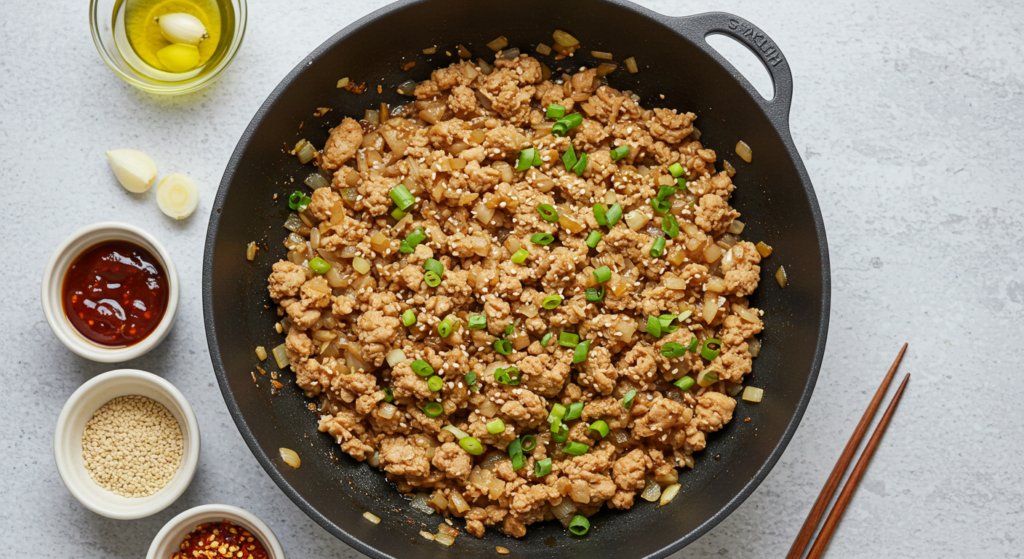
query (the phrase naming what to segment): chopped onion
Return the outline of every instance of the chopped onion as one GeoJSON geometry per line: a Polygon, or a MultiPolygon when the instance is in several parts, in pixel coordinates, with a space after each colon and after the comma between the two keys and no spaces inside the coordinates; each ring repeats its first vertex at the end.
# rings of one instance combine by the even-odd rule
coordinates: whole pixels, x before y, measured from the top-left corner
{"type": "Polygon", "coordinates": [[[734,219],[730,224],[728,228],[728,233],[733,235],[737,235],[741,234],[745,227],[745,224],[737,219],[734,219]]]}
{"type": "Polygon", "coordinates": [[[413,96],[415,89],[418,85],[416,81],[412,80],[408,80],[400,84],[397,88],[397,92],[404,96],[413,96]]]}
{"type": "Polygon", "coordinates": [[[316,153],[316,149],[310,143],[303,141],[303,143],[299,149],[297,149],[296,154],[301,164],[305,164],[314,158],[316,153]]]}
{"type": "Polygon", "coordinates": [[[723,160],[723,167],[727,174],[730,178],[735,176],[736,172],[737,172],[734,166],[726,160],[723,160]]]}
{"type": "MultiPolygon", "coordinates": [[[[429,496],[425,493],[417,493],[411,501],[410,506],[413,509],[428,515],[434,514],[436,510],[427,504],[429,496]]],[[[426,532],[421,532],[422,534],[426,532]]]]}
{"type": "Polygon", "coordinates": [[[646,477],[646,485],[640,497],[649,502],[653,502],[658,501],[661,496],[662,492],[660,485],[650,477],[646,477]]]}
{"type": "Polygon", "coordinates": [[[489,418],[494,417],[497,413],[499,411],[499,407],[492,400],[487,400],[479,405],[476,411],[481,414],[489,418]]]}
{"type": "Polygon", "coordinates": [[[724,292],[727,288],[725,281],[721,278],[712,276],[707,282],[706,285],[706,290],[712,292],[716,293],[720,293],[724,292]]]}
{"type": "Polygon", "coordinates": [[[737,383],[726,383],[729,385],[725,392],[730,396],[734,397],[740,394],[744,389],[742,385],[737,383]]]}
{"type": "Polygon", "coordinates": [[[304,225],[304,224],[296,213],[290,213],[288,217],[284,223],[284,227],[290,231],[295,232],[299,231],[304,225]]]}
{"type": "Polygon", "coordinates": [[[287,356],[285,343],[273,348],[272,353],[277,363],[278,367],[282,369],[286,368],[289,364],[289,360],[287,356]]]}
{"type": "Polygon", "coordinates": [[[500,55],[500,59],[511,60],[519,57],[521,51],[517,48],[513,48],[502,52],[500,55]]]}
{"type": "Polygon", "coordinates": [[[626,59],[625,58],[624,63],[628,71],[633,74],[638,73],[638,66],[636,61],[634,57],[630,57],[626,59]]]}
{"type": "Polygon", "coordinates": [[[738,307],[738,305],[733,305],[733,311],[737,313],[744,321],[749,322],[755,324],[760,323],[760,319],[757,312],[747,308],[738,307]]]}
{"type": "Polygon", "coordinates": [[[330,186],[330,184],[321,174],[317,173],[311,173],[303,182],[312,189],[316,190],[320,188],[326,188],[330,186]]]}
{"type": "Polygon", "coordinates": [[[762,401],[764,391],[763,389],[751,386],[747,386],[744,390],[742,395],[742,399],[747,402],[758,403],[762,401]]]}
{"type": "Polygon", "coordinates": [[[400,363],[405,361],[407,358],[403,350],[399,348],[395,348],[388,352],[386,359],[389,366],[393,367],[400,363]]]}
{"type": "Polygon", "coordinates": [[[449,498],[450,504],[454,506],[457,513],[462,513],[470,509],[470,507],[461,494],[456,491],[450,491],[449,498]]]}
{"type": "Polygon", "coordinates": [[[560,503],[551,507],[551,511],[556,518],[563,524],[563,528],[568,526],[576,512],[576,507],[574,502],[570,499],[562,499],[560,503]]]}
{"type": "Polygon", "coordinates": [[[246,255],[247,261],[253,261],[255,257],[257,249],[257,246],[255,242],[250,242],[247,246],[246,255]]]}
{"type": "Polygon", "coordinates": [[[431,533],[426,531],[420,531],[419,534],[424,538],[428,540],[433,541],[435,540],[435,536],[431,533]]]}
{"type": "Polygon", "coordinates": [[[616,70],[619,64],[612,62],[610,63],[603,63],[598,66],[596,72],[596,76],[601,77],[605,76],[616,70]]]}
{"type": "Polygon", "coordinates": [[[342,89],[348,86],[350,81],[350,78],[346,77],[339,79],[336,85],[337,89],[342,89]]]}
{"type": "Polygon", "coordinates": [[[719,309],[718,296],[711,294],[706,294],[702,311],[702,318],[709,324],[713,322],[719,309]]]}
{"type": "Polygon", "coordinates": [[[788,279],[786,272],[783,266],[780,266],[778,270],[775,275],[775,277],[780,286],[780,287],[784,288],[786,286],[788,279]]]}
{"type": "Polygon", "coordinates": [[[752,160],[752,150],[748,144],[741,140],[736,144],[735,151],[738,156],[743,160],[749,164],[752,160]]]}
{"type": "Polygon", "coordinates": [[[536,47],[536,51],[540,54],[546,56],[551,54],[551,47],[543,43],[539,43],[536,47]]]}
{"type": "Polygon", "coordinates": [[[663,278],[663,282],[666,288],[674,290],[685,290],[687,282],[681,278],[671,275],[666,274],[663,278]]]}
{"type": "Polygon", "coordinates": [[[766,244],[762,241],[759,241],[755,247],[758,252],[762,258],[767,258],[772,254],[773,250],[770,246],[766,244]]]}
{"type": "Polygon", "coordinates": [[[300,467],[301,462],[299,457],[295,451],[287,448],[281,447],[283,448],[279,448],[279,453],[282,460],[289,466],[296,469],[300,467]]]}
{"type": "Polygon", "coordinates": [[[496,209],[487,207],[481,199],[474,207],[473,213],[478,221],[484,224],[489,224],[494,215],[496,209]]]}
{"type": "Polygon", "coordinates": [[[353,258],[352,263],[354,269],[361,274],[367,274],[370,270],[370,262],[360,257],[357,256],[353,258]]]}
{"type": "Polygon", "coordinates": [[[761,347],[761,343],[759,339],[755,338],[751,338],[747,340],[748,346],[748,350],[752,358],[753,357],[758,357],[761,347]]]}
{"type": "Polygon", "coordinates": [[[457,44],[457,54],[460,58],[467,59],[471,57],[471,53],[463,44],[457,44]]]}
{"type": "Polygon", "coordinates": [[[454,434],[458,440],[471,436],[469,434],[451,425],[445,425],[442,429],[450,432],[454,434]]]}
{"type": "Polygon", "coordinates": [[[501,50],[508,45],[508,41],[505,36],[500,36],[488,43],[487,42],[487,47],[496,52],[501,50]]]}
{"type": "Polygon", "coordinates": [[[367,464],[372,467],[377,468],[379,465],[379,452],[374,451],[376,452],[367,460],[367,464]]]}
{"type": "Polygon", "coordinates": [[[595,58],[606,60],[613,60],[613,56],[612,53],[600,51],[591,51],[591,55],[595,58]]]}
{"type": "Polygon", "coordinates": [[[255,352],[258,358],[262,361],[266,359],[268,355],[264,347],[262,346],[257,346],[255,350],[255,352]]]}
{"type": "Polygon", "coordinates": [[[443,545],[447,546],[451,546],[455,542],[455,538],[449,534],[443,533],[439,533],[434,540],[443,545]]]}
{"type": "Polygon", "coordinates": [[[448,507],[448,501],[440,491],[435,491],[432,497],[428,502],[428,504],[435,508],[438,512],[446,510],[448,507]]]}
{"type": "Polygon", "coordinates": [[[666,486],[674,484],[678,481],[678,471],[673,467],[668,474],[655,478],[655,480],[658,484],[662,486],[666,486]]]}
{"type": "Polygon", "coordinates": [[[574,47],[580,44],[576,38],[570,34],[562,30],[556,29],[553,33],[553,38],[558,45],[565,47],[574,47]]]}
{"type": "Polygon", "coordinates": [[[713,263],[721,257],[723,252],[721,248],[716,245],[709,245],[703,252],[704,258],[707,263],[713,263]]]}
{"type": "Polygon", "coordinates": [[[670,485],[663,490],[660,498],[659,505],[663,506],[667,504],[673,500],[679,492],[681,485],[677,483],[670,485]]]}
{"type": "Polygon", "coordinates": [[[632,231],[638,231],[644,227],[650,220],[649,216],[639,210],[634,210],[626,214],[624,218],[627,225],[632,231]]]}
{"type": "Polygon", "coordinates": [[[379,524],[381,521],[381,519],[375,515],[367,511],[368,512],[364,512],[363,517],[370,521],[371,523],[375,524],[379,524]]]}

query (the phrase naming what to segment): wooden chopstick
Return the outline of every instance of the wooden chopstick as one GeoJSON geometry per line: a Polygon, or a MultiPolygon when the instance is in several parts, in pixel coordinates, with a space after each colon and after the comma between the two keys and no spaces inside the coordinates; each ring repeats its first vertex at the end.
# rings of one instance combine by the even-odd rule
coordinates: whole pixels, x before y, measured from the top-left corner
{"type": "Polygon", "coordinates": [[[811,540],[815,530],[823,515],[856,450],[860,444],[890,384],[907,348],[905,343],[877,390],[832,471],[807,517],[788,554],[786,559],[800,559],[811,540]]]}
{"type": "Polygon", "coordinates": [[[824,552],[834,531],[838,524],[869,462],[883,435],[892,415],[898,404],[910,377],[909,372],[903,380],[878,424],[856,464],[808,554],[807,559],[819,559],[824,552]]]}

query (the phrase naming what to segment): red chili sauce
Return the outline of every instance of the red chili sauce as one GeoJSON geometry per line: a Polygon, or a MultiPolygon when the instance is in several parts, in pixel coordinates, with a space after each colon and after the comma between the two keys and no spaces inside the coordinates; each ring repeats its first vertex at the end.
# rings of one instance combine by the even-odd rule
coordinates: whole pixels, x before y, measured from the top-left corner
{"type": "Polygon", "coordinates": [[[251,533],[229,521],[225,520],[220,522],[204,523],[198,526],[190,533],[186,535],[184,540],[179,547],[180,551],[172,554],[169,559],[221,558],[242,559],[268,559],[268,554],[263,545],[251,533]]]}
{"type": "Polygon", "coordinates": [[[163,317],[168,303],[168,285],[165,271],[157,258],[141,246],[125,241],[106,241],[92,246],[77,256],[65,274],[62,286],[62,304],[64,312],[72,326],[84,337],[95,344],[107,347],[124,347],[136,344],[153,332],[163,317]]]}

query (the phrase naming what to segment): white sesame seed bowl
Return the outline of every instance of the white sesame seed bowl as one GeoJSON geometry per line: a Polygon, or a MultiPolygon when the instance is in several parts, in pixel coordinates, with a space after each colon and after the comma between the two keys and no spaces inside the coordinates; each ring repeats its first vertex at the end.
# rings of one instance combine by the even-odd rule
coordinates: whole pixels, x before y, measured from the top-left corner
{"type": "Polygon", "coordinates": [[[279,541],[269,527],[253,514],[243,509],[229,505],[217,504],[208,504],[189,509],[172,518],[156,535],[148,551],[147,559],[166,559],[179,550],[182,542],[186,536],[199,525],[208,522],[230,521],[253,535],[264,547],[270,559],[284,559],[285,555],[279,541]]]}
{"type": "MultiPolygon", "coordinates": [[[[130,369],[120,369],[101,374],[86,382],[69,397],[58,418],[54,440],[54,456],[58,472],[64,484],[75,498],[87,508],[100,515],[116,519],[138,519],[155,514],[173,503],[188,487],[196,471],[200,450],[200,432],[193,410],[181,392],[166,380],[147,372],[130,369]],[[172,416],[180,430],[180,445],[176,433],[170,431],[173,446],[164,445],[163,436],[144,442],[151,445],[158,444],[171,449],[170,457],[163,462],[166,475],[155,482],[159,487],[149,486],[149,490],[136,493],[144,496],[123,496],[98,484],[91,475],[86,463],[83,435],[91,419],[114,409],[105,406],[115,398],[140,396],[160,404],[167,412],[143,400],[147,406],[131,408],[133,412],[147,411],[158,412],[152,419],[156,425],[174,425],[167,417],[166,412],[172,416]],[[180,447],[180,460],[174,470],[173,460],[177,458],[180,447]]],[[[153,456],[145,456],[140,463],[146,470],[137,473],[144,478],[150,475],[153,468],[153,456]]]]}

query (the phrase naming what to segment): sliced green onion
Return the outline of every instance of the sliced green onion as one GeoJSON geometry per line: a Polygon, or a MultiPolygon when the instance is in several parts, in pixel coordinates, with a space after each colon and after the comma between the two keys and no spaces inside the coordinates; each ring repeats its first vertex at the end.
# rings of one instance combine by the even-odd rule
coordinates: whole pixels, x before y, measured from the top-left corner
{"type": "Polygon", "coordinates": [[[667,314],[659,316],[659,320],[663,334],[666,334],[674,332],[679,329],[679,325],[674,322],[678,318],[677,315],[667,314]]]}
{"type": "Polygon", "coordinates": [[[593,275],[595,279],[598,283],[605,283],[611,279],[611,269],[607,266],[602,266],[593,271],[593,275]]]}
{"type": "Polygon", "coordinates": [[[574,167],[578,161],[575,151],[571,143],[562,158],[565,168],[567,172],[572,171],[574,167]]]}
{"type": "Polygon", "coordinates": [[[590,446],[580,442],[572,441],[562,449],[566,454],[575,455],[582,455],[586,453],[590,448],[590,446]]]}
{"type": "Polygon", "coordinates": [[[551,222],[556,222],[560,219],[556,210],[552,205],[548,204],[541,204],[537,206],[537,210],[541,215],[544,220],[551,222]]]}
{"type": "Polygon", "coordinates": [[[468,323],[467,327],[470,329],[485,329],[487,326],[487,319],[485,315],[472,315],[468,317],[468,323]]]}
{"type": "Polygon", "coordinates": [[[601,226],[607,226],[606,211],[606,207],[602,204],[596,204],[593,206],[593,210],[596,222],[601,226]]]}
{"type": "Polygon", "coordinates": [[[581,363],[586,360],[591,342],[589,339],[578,344],[575,348],[572,363],[575,364],[581,363]]]}
{"type": "Polygon", "coordinates": [[[468,453],[475,456],[483,454],[483,447],[479,440],[471,436],[467,436],[459,440],[459,445],[468,453]]]}
{"type": "Polygon", "coordinates": [[[679,188],[684,190],[688,190],[688,183],[685,177],[681,177],[677,178],[677,184],[679,188]]]}
{"type": "Polygon", "coordinates": [[[443,387],[444,382],[442,378],[436,375],[430,377],[427,382],[430,390],[434,392],[440,391],[443,387]]]}
{"type": "Polygon", "coordinates": [[[623,211],[619,203],[615,202],[606,212],[606,217],[607,225],[609,228],[614,226],[623,215],[623,211]]]}
{"type": "Polygon", "coordinates": [[[526,171],[534,165],[534,161],[537,155],[537,150],[533,146],[525,149],[520,152],[517,164],[515,168],[518,171],[526,171]]]}
{"type": "Polygon", "coordinates": [[[572,348],[576,347],[579,343],[579,336],[575,333],[562,331],[559,335],[558,344],[564,347],[568,347],[572,348]]]}
{"type": "Polygon", "coordinates": [[[707,387],[712,385],[720,380],[717,372],[709,368],[704,370],[699,373],[697,379],[697,383],[702,387],[707,387]]]}
{"type": "Polygon", "coordinates": [[[429,287],[436,287],[440,285],[441,281],[441,277],[435,272],[431,270],[432,271],[427,271],[424,275],[424,280],[429,287]]]}
{"type": "Polygon", "coordinates": [[[532,162],[532,166],[541,166],[543,162],[541,156],[540,151],[536,149],[534,151],[534,157],[532,162]]]}
{"type": "Polygon", "coordinates": [[[411,207],[415,202],[415,198],[404,185],[400,183],[389,191],[390,196],[400,211],[405,211],[411,207]]]}
{"type": "Polygon", "coordinates": [[[574,402],[570,404],[567,410],[564,420],[568,421],[578,419],[581,417],[582,411],[584,407],[584,402],[574,402]]]}
{"type": "Polygon", "coordinates": [[[622,403],[623,406],[627,411],[631,409],[635,397],[637,393],[636,389],[628,391],[624,397],[622,403]]]}
{"type": "Polygon", "coordinates": [[[677,178],[685,174],[685,169],[678,163],[673,163],[668,169],[672,176],[677,178]]]}
{"type": "Polygon", "coordinates": [[[589,157],[586,153],[581,153],[578,160],[574,166],[573,165],[572,171],[578,176],[582,176],[588,164],[589,157]]]}
{"type": "Polygon", "coordinates": [[[445,425],[442,430],[451,432],[456,438],[460,440],[464,438],[471,436],[464,431],[452,425],[445,425]]]}
{"type": "Polygon", "coordinates": [[[467,385],[467,386],[471,386],[477,383],[477,377],[476,373],[471,371],[464,376],[464,379],[467,385]]]}
{"type": "Polygon", "coordinates": [[[682,344],[675,342],[668,342],[663,345],[661,349],[662,355],[668,358],[674,358],[679,357],[685,354],[686,348],[682,344]]]}
{"type": "Polygon", "coordinates": [[[657,196],[656,196],[658,200],[665,200],[669,197],[677,193],[677,189],[670,185],[661,185],[658,192],[657,196]]]}
{"type": "Polygon", "coordinates": [[[555,418],[556,419],[560,420],[564,418],[567,410],[564,405],[556,403],[553,406],[548,418],[549,423],[554,423],[555,418]]]}
{"type": "Polygon", "coordinates": [[[587,288],[585,296],[585,299],[590,302],[599,302],[603,300],[605,295],[605,288],[603,285],[598,288],[587,288]]]}
{"type": "Polygon", "coordinates": [[[670,201],[662,199],[652,199],[651,204],[652,208],[658,213],[663,214],[667,214],[671,209],[672,205],[670,201]]]}
{"type": "Polygon", "coordinates": [[[534,475],[539,478],[547,475],[551,473],[552,462],[551,458],[545,458],[535,462],[535,470],[534,475]]]}
{"type": "Polygon", "coordinates": [[[517,438],[509,443],[507,450],[512,463],[513,470],[519,470],[525,466],[525,459],[523,453],[521,440],[517,438]]]}
{"type": "Polygon", "coordinates": [[[569,527],[570,532],[578,536],[582,536],[587,534],[590,528],[590,523],[588,519],[581,515],[575,515],[571,521],[569,527]]]}
{"type": "Polygon", "coordinates": [[[396,220],[400,220],[405,217],[408,213],[397,208],[395,208],[391,213],[390,215],[396,220]]]}
{"type": "Polygon", "coordinates": [[[689,390],[696,382],[693,378],[688,376],[685,376],[673,382],[676,387],[683,391],[689,390]]]}
{"type": "Polygon", "coordinates": [[[417,317],[413,310],[409,309],[404,311],[401,317],[402,322],[404,326],[409,327],[416,323],[417,317]]]}
{"type": "Polygon", "coordinates": [[[610,151],[610,154],[613,161],[617,161],[627,156],[630,151],[630,147],[627,145],[623,145],[615,148],[610,151]]]}
{"type": "Polygon", "coordinates": [[[505,336],[507,336],[511,335],[514,331],[514,324],[508,324],[505,329],[505,336]]]}
{"type": "Polygon", "coordinates": [[[442,404],[435,402],[429,402],[424,405],[423,411],[429,418],[434,418],[438,417],[443,414],[444,410],[442,404]]]}
{"type": "Polygon", "coordinates": [[[516,264],[522,264],[530,256],[529,252],[525,249],[519,249],[511,256],[511,261],[516,264]]]}
{"type": "Polygon", "coordinates": [[[596,431],[600,434],[602,438],[606,437],[610,431],[608,424],[603,420],[598,420],[593,423],[588,427],[587,431],[588,435],[590,431],[596,431]]]}
{"type": "Polygon", "coordinates": [[[290,196],[288,200],[289,208],[296,211],[301,212],[305,210],[311,202],[310,198],[300,191],[294,191],[290,196]]]}
{"type": "Polygon", "coordinates": [[[648,316],[647,323],[647,333],[652,336],[656,338],[660,338],[662,334],[661,325],[659,318],[655,316],[648,316]]]}
{"type": "Polygon", "coordinates": [[[430,258],[425,261],[424,266],[424,270],[435,272],[438,276],[442,276],[444,273],[444,265],[434,258],[430,258]]]}
{"type": "Polygon", "coordinates": [[[663,255],[666,242],[665,238],[659,237],[655,239],[649,254],[654,258],[658,258],[663,255]]]}
{"type": "Polygon", "coordinates": [[[557,136],[564,136],[568,130],[568,126],[563,120],[559,120],[554,123],[551,130],[552,135],[557,136]]]}
{"type": "Polygon", "coordinates": [[[452,323],[450,319],[446,317],[438,324],[437,329],[438,332],[441,337],[444,338],[448,337],[453,331],[453,327],[452,323]]]}
{"type": "Polygon", "coordinates": [[[699,344],[698,340],[695,336],[694,338],[692,338],[687,348],[687,350],[693,353],[696,353],[699,344]]]}
{"type": "Polygon", "coordinates": [[[560,121],[565,122],[568,128],[571,129],[576,127],[582,124],[583,118],[582,114],[578,113],[572,113],[564,116],[560,121]]]}
{"type": "Polygon", "coordinates": [[[679,225],[675,217],[671,214],[666,214],[662,219],[661,228],[669,238],[674,238],[678,236],[680,232],[679,225]]]}
{"type": "Polygon", "coordinates": [[[566,107],[556,103],[552,103],[547,107],[546,112],[546,116],[549,118],[559,119],[565,116],[566,107]]]}
{"type": "Polygon", "coordinates": [[[553,235],[549,233],[539,233],[532,235],[530,239],[531,243],[541,245],[548,245],[552,243],[555,239],[553,235]]]}
{"type": "Polygon", "coordinates": [[[402,242],[400,246],[400,251],[403,253],[410,254],[415,251],[415,247],[424,241],[427,237],[422,227],[418,227],[409,234],[402,242]]]}
{"type": "Polygon", "coordinates": [[[602,234],[596,230],[592,230],[588,235],[585,241],[586,245],[591,248],[595,248],[602,238],[602,234]]]}
{"type": "Polygon", "coordinates": [[[556,308],[560,305],[562,301],[562,297],[557,294],[550,294],[543,299],[542,303],[542,307],[548,310],[552,310],[556,308]]]}
{"type": "Polygon", "coordinates": [[[701,357],[707,360],[712,361],[718,356],[720,352],[721,340],[714,338],[709,338],[704,342],[704,346],[701,350],[701,357]],[[709,348],[708,346],[713,344],[717,347],[714,348],[709,348]]]}
{"type": "Polygon", "coordinates": [[[385,395],[384,400],[386,402],[393,402],[394,398],[393,393],[393,389],[389,387],[387,387],[382,389],[385,395]]]}
{"type": "Polygon", "coordinates": [[[559,444],[564,443],[568,440],[569,428],[561,423],[561,420],[557,420],[552,424],[551,431],[551,440],[559,444]]]}
{"type": "Polygon", "coordinates": [[[508,340],[500,339],[494,341],[492,345],[493,349],[497,352],[502,355],[510,355],[512,351],[512,343],[508,340]]]}
{"type": "Polygon", "coordinates": [[[536,447],[536,438],[532,435],[527,435],[522,438],[522,450],[525,452],[532,452],[536,447]]]}
{"type": "Polygon", "coordinates": [[[317,257],[309,261],[309,265],[311,269],[315,272],[319,274],[325,274],[331,269],[331,265],[321,258],[317,257]]]}
{"type": "Polygon", "coordinates": [[[410,366],[413,371],[419,376],[424,377],[428,377],[434,374],[434,370],[428,362],[424,360],[417,360],[412,362],[410,366]]]}
{"type": "Polygon", "coordinates": [[[540,342],[542,346],[546,347],[550,341],[553,336],[553,333],[549,332],[548,332],[542,337],[540,342]]]}
{"type": "Polygon", "coordinates": [[[520,374],[516,366],[503,369],[500,368],[495,370],[494,375],[495,380],[499,383],[512,386],[519,385],[520,381],[520,374]]]}
{"type": "Polygon", "coordinates": [[[496,419],[492,421],[487,423],[486,426],[488,433],[493,434],[498,434],[504,432],[505,426],[501,419],[496,419]]]}

